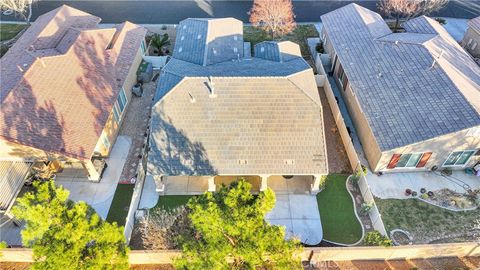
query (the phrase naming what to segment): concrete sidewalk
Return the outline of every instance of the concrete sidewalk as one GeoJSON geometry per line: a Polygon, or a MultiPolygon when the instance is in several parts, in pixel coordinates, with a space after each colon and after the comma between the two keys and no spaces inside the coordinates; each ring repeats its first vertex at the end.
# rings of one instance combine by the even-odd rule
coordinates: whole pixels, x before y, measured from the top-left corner
{"type": "Polygon", "coordinates": [[[400,173],[391,173],[378,176],[369,172],[366,178],[371,191],[374,196],[384,199],[393,198],[402,199],[406,199],[405,190],[408,188],[419,193],[421,188],[425,188],[429,191],[436,191],[442,189],[449,189],[456,192],[463,193],[467,192],[465,188],[476,189],[480,188],[480,177],[465,174],[463,171],[454,171],[451,177],[444,177],[438,172],[422,172],[400,173]]]}
{"type": "Polygon", "coordinates": [[[84,201],[93,207],[99,216],[106,219],[116,188],[132,142],[130,138],[125,136],[119,136],[116,141],[111,152],[110,157],[105,161],[108,165],[103,175],[103,177],[99,183],[94,183],[87,181],[73,181],[73,179],[64,179],[55,182],[57,185],[61,185],[70,191],[70,199],[77,202],[80,201],[84,201]]]}

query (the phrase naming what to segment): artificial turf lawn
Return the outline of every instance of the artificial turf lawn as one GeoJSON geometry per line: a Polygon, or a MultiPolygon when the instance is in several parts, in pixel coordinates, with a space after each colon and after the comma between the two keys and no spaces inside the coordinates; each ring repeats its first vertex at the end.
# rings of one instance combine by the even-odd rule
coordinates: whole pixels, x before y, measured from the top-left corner
{"type": "Polygon", "coordinates": [[[114,196],[112,203],[110,207],[108,215],[106,220],[109,222],[117,222],[118,225],[121,226],[125,225],[125,223],[132,197],[134,189],[134,185],[130,184],[118,184],[114,196]]]}
{"type": "Polygon", "coordinates": [[[20,31],[26,27],[28,26],[24,24],[0,24],[0,41],[3,41],[11,39],[15,37],[20,31]]]}
{"type": "Polygon", "coordinates": [[[166,210],[171,210],[183,205],[186,205],[189,199],[193,197],[193,195],[168,195],[164,196],[160,196],[156,206],[153,208],[162,208],[166,210]]]}
{"type": "Polygon", "coordinates": [[[324,239],[327,240],[339,243],[348,244],[352,244],[361,239],[362,233],[362,229],[360,224],[354,213],[353,201],[346,188],[346,180],[348,176],[336,174],[327,175],[327,178],[324,190],[317,194],[317,200],[320,213],[324,239]]]}

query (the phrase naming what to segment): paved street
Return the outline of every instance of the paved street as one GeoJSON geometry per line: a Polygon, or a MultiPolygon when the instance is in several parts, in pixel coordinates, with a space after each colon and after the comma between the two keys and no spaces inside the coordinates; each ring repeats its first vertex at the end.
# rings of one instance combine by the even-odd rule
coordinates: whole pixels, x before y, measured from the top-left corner
{"type": "MultiPolygon", "coordinates": [[[[234,17],[248,23],[248,12],[252,4],[252,0],[172,0],[140,1],[130,0],[110,1],[90,0],[88,1],[40,1],[34,5],[32,21],[39,15],[49,11],[63,4],[67,4],[71,6],[93,14],[102,18],[102,23],[119,23],[127,20],[135,23],[148,24],[157,24],[161,23],[172,24],[189,17],[234,17]]],[[[296,20],[299,22],[318,22],[321,15],[348,4],[354,2],[370,9],[375,10],[377,1],[373,0],[360,0],[354,1],[332,0],[294,0],[294,11],[297,15],[296,20]]],[[[480,14],[480,0],[466,1],[468,0],[451,0],[447,7],[438,14],[432,14],[435,16],[465,18],[472,18],[476,15],[480,14]]],[[[14,20],[14,17],[1,15],[0,20],[14,20]]]]}

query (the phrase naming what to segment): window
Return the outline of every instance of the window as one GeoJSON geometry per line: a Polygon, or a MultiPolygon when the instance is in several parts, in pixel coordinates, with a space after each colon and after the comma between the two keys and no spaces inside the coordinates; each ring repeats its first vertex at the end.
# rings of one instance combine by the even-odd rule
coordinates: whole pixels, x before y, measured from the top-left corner
{"type": "Polygon", "coordinates": [[[141,48],[142,54],[145,54],[146,50],[146,47],[145,40],[142,40],[141,44],[141,48]]]}
{"type": "Polygon", "coordinates": [[[419,168],[424,167],[432,154],[432,152],[428,152],[424,153],[416,153],[398,154],[394,154],[391,159],[387,167],[388,169],[401,168],[419,168]]]}
{"type": "Polygon", "coordinates": [[[476,42],[472,44],[471,49],[471,50],[475,50],[476,46],[477,48],[477,43],[476,42]]]}
{"type": "Polygon", "coordinates": [[[348,79],[341,64],[339,64],[339,66],[337,74],[338,80],[339,80],[344,91],[346,90],[348,82],[348,79]]]}
{"type": "Polygon", "coordinates": [[[119,96],[117,98],[117,103],[120,110],[120,113],[124,113],[123,112],[127,104],[127,101],[124,89],[123,87],[120,91],[119,96]]]}
{"type": "Polygon", "coordinates": [[[115,103],[113,109],[113,114],[115,122],[118,124],[120,120],[120,115],[118,111],[117,105],[115,103]]]}
{"type": "Polygon", "coordinates": [[[101,137],[102,143],[105,148],[106,149],[110,149],[110,143],[107,136],[104,134],[106,133],[102,133],[101,137]]]}
{"type": "Polygon", "coordinates": [[[413,154],[402,154],[397,164],[396,163],[396,167],[416,167],[416,166],[420,159],[423,154],[424,153],[417,153],[413,154]]]}
{"type": "Polygon", "coordinates": [[[444,163],[443,166],[462,166],[466,164],[470,158],[476,151],[474,150],[467,150],[463,151],[458,151],[452,152],[444,163]]]}

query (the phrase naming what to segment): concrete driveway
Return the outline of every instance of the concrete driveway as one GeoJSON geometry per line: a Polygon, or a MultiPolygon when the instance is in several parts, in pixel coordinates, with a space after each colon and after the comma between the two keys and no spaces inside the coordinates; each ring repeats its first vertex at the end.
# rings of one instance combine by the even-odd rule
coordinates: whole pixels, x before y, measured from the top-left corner
{"type": "Polygon", "coordinates": [[[104,219],[107,217],[119,179],[127,157],[132,141],[129,137],[123,136],[118,136],[111,152],[110,156],[106,161],[108,165],[100,182],[98,183],[91,182],[86,179],[83,181],[78,181],[78,179],[73,179],[63,178],[60,180],[56,180],[56,184],[62,186],[70,191],[70,199],[77,202],[80,201],[84,201],[93,207],[96,211],[98,215],[104,219]]]}
{"type": "Polygon", "coordinates": [[[312,195],[294,194],[282,194],[280,195],[276,195],[276,204],[273,210],[266,215],[266,220],[272,224],[285,226],[288,238],[294,236],[299,238],[303,244],[315,245],[321,242],[323,234],[318,207],[316,196],[312,195]]]}
{"type": "Polygon", "coordinates": [[[311,176],[295,176],[288,180],[280,176],[271,176],[268,180],[268,186],[276,193],[276,203],[274,209],[266,215],[266,220],[272,224],[286,226],[287,237],[297,236],[303,243],[310,245],[315,245],[321,242],[323,237],[323,233],[316,196],[310,194],[310,190],[311,176]]]}

